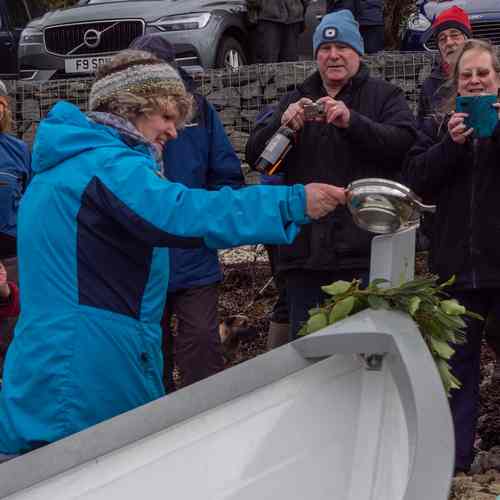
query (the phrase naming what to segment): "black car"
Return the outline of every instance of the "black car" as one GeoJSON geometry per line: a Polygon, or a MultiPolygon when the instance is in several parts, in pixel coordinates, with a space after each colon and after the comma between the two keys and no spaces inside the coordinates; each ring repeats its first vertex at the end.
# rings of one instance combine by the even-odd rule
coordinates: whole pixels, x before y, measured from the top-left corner
{"type": "Polygon", "coordinates": [[[19,39],[22,31],[26,25],[34,18],[41,16],[46,10],[41,0],[0,0],[0,75],[5,78],[15,78],[18,73],[17,50],[19,39]]]}

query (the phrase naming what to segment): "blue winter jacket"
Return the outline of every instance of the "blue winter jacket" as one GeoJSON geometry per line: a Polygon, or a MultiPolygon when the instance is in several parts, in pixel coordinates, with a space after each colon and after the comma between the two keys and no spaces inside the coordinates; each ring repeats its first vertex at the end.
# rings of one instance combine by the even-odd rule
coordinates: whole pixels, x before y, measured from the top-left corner
{"type": "Polygon", "coordinates": [[[28,183],[31,176],[30,154],[27,145],[23,142],[8,134],[4,133],[0,133],[0,233],[16,238],[16,226],[17,212],[21,197],[28,183]]]}
{"type": "MultiPolygon", "coordinates": [[[[170,180],[192,188],[218,189],[224,186],[239,187],[245,185],[241,170],[240,161],[228,139],[217,113],[211,104],[201,95],[195,94],[197,112],[195,117],[187,127],[179,133],[178,138],[167,143],[164,150],[165,175],[170,180]]],[[[169,291],[173,292],[179,289],[186,289],[206,285],[220,281],[222,277],[216,250],[203,247],[188,249],[170,249],[170,268],[169,291]]]]}
{"type": "Polygon", "coordinates": [[[158,175],[156,163],[144,146],[128,146],[116,130],[91,121],[72,104],[60,101],[39,126],[33,150],[33,178],[21,202],[18,225],[21,313],[5,362],[3,384],[0,394],[0,453],[20,453],[56,440],[163,396],[160,321],[166,297],[169,269],[168,246],[198,244],[203,240],[207,246],[215,248],[260,242],[271,243],[290,243],[298,233],[299,224],[308,222],[305,212],[305,192],[303,186],[283,187],[251,187],[236,191],[226,188],[214,192],[192,189],[168,181],[158,175]]]}

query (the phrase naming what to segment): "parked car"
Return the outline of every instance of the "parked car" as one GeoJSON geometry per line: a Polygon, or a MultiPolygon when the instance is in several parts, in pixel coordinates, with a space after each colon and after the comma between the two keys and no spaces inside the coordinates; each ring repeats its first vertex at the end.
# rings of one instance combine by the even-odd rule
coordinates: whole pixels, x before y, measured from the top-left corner
{"type": "Polygon", "coordinates": [[[419,51],[424,49],[433,50],[437,50],[436,40],[431,39],[424,48],[422,38],[430,28],[433,20],[439,13],[456,5],[467,11],[470,17],[472,26],[472,30],[474,38],[487,39],[496,45],[500,45],[500,0],[417,0],[417,12],[412,15],[408,18],[407,25],[402,38],[402,50],[409,51],[419,51]]]}
{"type": "MultiPolygon", "coordinates": [[[[133,39],[145,33],[161,33],[175,46],[177,62],[189,70],[195,71],[203,68],[222,67],[236,68],[252,61],[251,27],[246,21],[246,0],[228,0],[224,1],[200,0],[80,0],[76,6],[49,12],[42,17],[31,22],[22,33],[18,51],[20,77],[26,79],[41,80],[79,76],[92,73],[98,65],[109,59],[115,52],[127,48],[133,39]]],[[[324,13],[325,0],[313,0],[308,8],[306,30],[300,38],[301,58],[312,58],[312,33],[318,21],[316,15],[324,13]]]]}
{"type": "Polygon", "coordinates": [[[37,0],[0,0],[0,75],[4,78],[11,78],[16,77],[18,72],[17,53],[17,48],[20,36],[23,29],[30,20],[43,14],[44,10],[43,3],[37,0]]]}
{"type": "Polygon", "coordinates": [[[74,76],[92,73],[98,65],[110,58],[113,53],[127,48],[132,40],[145,33],[162,33],[176,47],[176,58],[183,66],[218,67],[229,65],[236,67],[246,63],[248,51],[245,20],[246,0],[232,0],[216,2],[209,0],[80,0],[76,6],[48,12],[41,18],[30,23],[22,33],[18,50],[20,78],[41,79],[74,76]]]}

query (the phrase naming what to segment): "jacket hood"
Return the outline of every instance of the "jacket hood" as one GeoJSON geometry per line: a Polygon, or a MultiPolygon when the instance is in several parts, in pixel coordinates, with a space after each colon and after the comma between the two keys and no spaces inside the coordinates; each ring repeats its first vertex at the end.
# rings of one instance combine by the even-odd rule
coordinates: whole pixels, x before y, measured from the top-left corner
{"type": "Polygon", "coordinates": [[[37,173],[54,167],[59,164],[88,150],[104,147],[117,147],[128,148],[117,131],[109,127],[92,122],[79,108],[68,102],[62,101],[54,106],[46,117],[40,124],[37,130],[32,153],[32,170],[37,173]]]}

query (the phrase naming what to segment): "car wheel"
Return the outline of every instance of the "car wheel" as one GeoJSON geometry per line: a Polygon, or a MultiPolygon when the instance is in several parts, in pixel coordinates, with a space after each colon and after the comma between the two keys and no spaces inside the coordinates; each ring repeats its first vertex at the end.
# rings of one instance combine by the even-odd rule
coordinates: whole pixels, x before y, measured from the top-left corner
{"type": "Polygon", "coordinates": [[[236,70],[247,64],[247,59],[241,44],[233,37],[226,36],[222,38],[217,52],[215,65],[219,68],[224,68],[236,70]]]}

